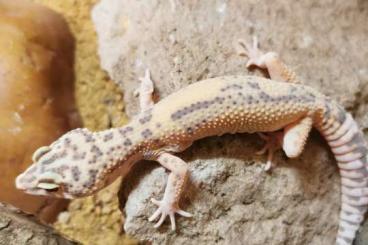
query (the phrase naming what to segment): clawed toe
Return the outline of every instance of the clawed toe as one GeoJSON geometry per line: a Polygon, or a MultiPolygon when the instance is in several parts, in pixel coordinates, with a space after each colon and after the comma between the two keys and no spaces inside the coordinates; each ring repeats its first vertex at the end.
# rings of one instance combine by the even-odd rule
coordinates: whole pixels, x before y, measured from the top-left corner
{"type": "Polygon", "coordinates": [[[184,217],[188,217],[189,218],[194,216],[190,213],[180,209],[179,209],[175,212],[184,217]]]}
{"type": "Polygon", "coordinates": [[[256,66],[263,67],[264,65],[262,59],[263,53],[259,50],[258,45],[258,41],[257,37],[253,37],[253,44],[251,45],[246,42],[247,41],[242,40],[238,40],[239,46],[240,46],[239,51],[238,50],[239,55],[243,55],[248,57],[249,59],[246,65],[247,68],[254,65],[256,66]]]}
{"type": "Polygon", "coordinates": [[[176,228],[175,217],[175,213],[177,213],[182,216],[187,217],[192,217],[192,214],[189,213],[178,208],[177,205],[171,205],[163,201],[159,201],[153,198],[152,197],[151,202],[158,206],[158,208],[148,220],[151,222],[155,220],[160,216],[159,220],[158,221],[154,226],[154,228],[157,228],[162,225],[162,224],[168,215],[169,216],[171,224],[171,229],[174,231],[176,228]]]}
{"type": "Polygon", "coordinates": [[[264,167],[264,171],[268,172],[269,171],[274,167],[277,165],[275,164],[271,161],[267,161],[267,162],[264,167]]]}

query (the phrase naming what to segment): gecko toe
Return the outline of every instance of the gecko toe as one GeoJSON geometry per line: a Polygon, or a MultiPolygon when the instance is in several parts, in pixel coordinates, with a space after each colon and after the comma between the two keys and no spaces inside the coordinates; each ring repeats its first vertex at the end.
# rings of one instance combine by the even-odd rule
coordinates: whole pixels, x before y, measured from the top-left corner
{"type": "Polygon", "coordinates": [[[151,222],[155,220],[161,213],[161,211],[159,207],[153,214],[154,215],[150,216],[148,220],[151,222]]]}
{"type": "Polygon", "coordinates": [[[273,168],[273,166],[272,161],[267,161],[267,162],[264,167],[264,171],[268,172],[269,171],[273,168]]]}
{"type": "Polygon", "coordinates": [[[167,215],[167,214],[163,212],[162,211],[161,216],[159,220],[154,226],[154,228],[157,228],[161,226],[165,219],[167,215]]]}
{"type": "Polygon", "coordinates": [[[190,213],[179,209],[180,210],[178,210],[175,212],[184,217],[189,217],[187,218],[192,217],[194,216],[190,213]]]}
{"type": "Polygon", "coordinates": [[[174,213],[170,213],[169,215],[171,224],[171,228],[174,232],[176,229],[175,217],[174,213]]]}
{"type": "Polygon", "coordinates": [[[151,202],[158,206],[162,205],[161,204],[161,201],[156,200],[158,199],[151,198],[151,202]]]}

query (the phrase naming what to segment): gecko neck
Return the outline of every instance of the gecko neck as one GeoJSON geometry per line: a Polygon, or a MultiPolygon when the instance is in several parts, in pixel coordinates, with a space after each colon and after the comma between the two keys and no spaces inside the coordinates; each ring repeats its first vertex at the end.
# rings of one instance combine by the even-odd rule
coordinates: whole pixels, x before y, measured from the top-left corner
{"type": "MultiPolygon", "coordinates": [[[[107,155],[113,155],[112,168],[115,169],[128,169],[136,162],[144,158],[145,153],[152,151],[161,147],[162,146],[158,140],[154,140],[158,138],[156,134],[158,130],[154,130],[153,123],[153,111],[154,110],[150,109],[142,112],[138,115],[126,125],[122,127],[118,128],[110,129],[116,136],[116,140],[112,141],[115,146],[107,155]]],[[[103,142],[104,144],[107,142],[103,142]]]]}
{"type": "Polygon", "coordinates": [[[108,177],[101,183],[104,187],[114,181],[117,177],[126,175],[134,164],[136,162],[142,159],[143,155],[142,150],[144,146],[144,143],[142,139],[137,133],[137,128],[133,119],[133,121],[122,127],[109,129],[95,133],[96,139],[96,147],[102,151],[103,155],[103,159],[99,162],[104,165],[101,169],[110,173],[111,174],[102,174],[102,176],[108,177]]]}

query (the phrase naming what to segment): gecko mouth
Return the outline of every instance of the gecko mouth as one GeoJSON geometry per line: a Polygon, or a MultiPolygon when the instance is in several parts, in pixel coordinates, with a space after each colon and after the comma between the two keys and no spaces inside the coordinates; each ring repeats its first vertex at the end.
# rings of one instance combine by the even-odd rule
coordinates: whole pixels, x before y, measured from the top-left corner
{"type": "Polygon", "coordinates": [[[23,188],[22,190],[28,194],[42,196],[50,196],[48,195],[56,196],[59,194],[60,190],[62,190],[61,186],[57,184],[44,182],[39,182],[37,185],[31,188],[23,188]]]}

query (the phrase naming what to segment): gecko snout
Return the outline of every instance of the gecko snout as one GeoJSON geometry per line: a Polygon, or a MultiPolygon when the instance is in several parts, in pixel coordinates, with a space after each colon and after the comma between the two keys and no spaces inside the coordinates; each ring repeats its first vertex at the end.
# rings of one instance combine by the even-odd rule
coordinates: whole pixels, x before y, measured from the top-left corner
{"type": "Polygon", "coordinates": [[[46,172],[42,174],[38,177],[35,177],[35,175],[29,174],[29,170],[28,170],[17,177],[15,181],[16,188],[24,191],[29,194],[38,195],[45,195],[56,194],[60,189],[61,176],[56,173],[50,172],[46,172]]]}

